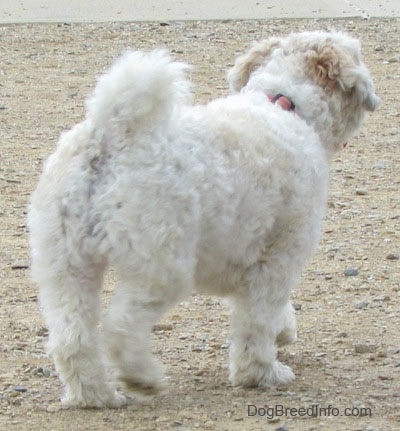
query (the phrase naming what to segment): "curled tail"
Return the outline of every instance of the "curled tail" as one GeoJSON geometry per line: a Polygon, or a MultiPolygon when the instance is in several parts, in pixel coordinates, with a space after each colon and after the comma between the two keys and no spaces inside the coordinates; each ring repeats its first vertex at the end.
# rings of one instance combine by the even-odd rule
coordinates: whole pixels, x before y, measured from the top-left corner
{"type": "Polygon", "coordinates": [[[128,51],[117,60],[107,73],[100,77],[93,94],[87,101],[87,116],[93,123],[95,127],[121,132],[146,128],[151,128],[152,123],[157,127],[163,122],[167,122],[176,111],[187,102],[191,94],[190,90],[191,86],[189,82],[185,77],[185,73],[190,67],[183,63],[173,61],[165,50],[156,50],[149,53],[137,51],[128,51]]]}

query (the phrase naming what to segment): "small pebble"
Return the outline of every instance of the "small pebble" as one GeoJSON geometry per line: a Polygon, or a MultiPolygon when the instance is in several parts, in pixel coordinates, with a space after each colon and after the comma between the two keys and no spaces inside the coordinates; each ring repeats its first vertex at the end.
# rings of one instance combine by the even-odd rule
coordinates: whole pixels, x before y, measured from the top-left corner
{"type": "Polygon", "coordinates": [[[169,331],[173,330],[173,326],[172,324],[162,323],[158,323],[153,326],[153,332],[165,331],[169,331]]]}
{"type": "Polygon", "coordinates": [[[366,309],[368,307],[369,303],[365,301],[359,301],[354,304],[354,308],[359,309],[366,309]]]}
{"type": "Polygon", "coordinates": [[[358,269],[354,268],[346,268],[344,271],[344,275],[347,276],[357,276],[359,273],[358,269]]]}
{"type": "Polygon", "coordinates": [[[359,343],[354,345],[355,353],[361,354],[370,353],[372,353],[375,349],[375,347],[367,344],[359,343]]]}
{"type": "Polygon", "coordinates": [[[17,260],[16,261],[15,260],[11,266],[11,269],[25,269],[29,268],[29,263],[27,261],[23,261],[17,260]]]}
{"type": "Polygon", "coordinates": [[[399,260],[400,256],[399,258],[399,255],[395,254],[390,254],[386,256],[386,259],[389,260],[399,260]]]}
{"type": "Polygon", "coordinates": [[[27,392],[27,388],[24,386],[15,386],[11,389],[14,391],[22,393],[27,392]]]}
{"type": "Polygon", "coordinates": [[[279,417],[275,417],[273,418],[268,420],[268,424],[275,424],[280,422],[280,418],[279,417]]]}
{"type": "Polygon", "coordinates": [[[393,380],[393,377],[391,376],[382,375],[378,375],[378,379],[380,380],[387,381],[393,380]]]}
{"type": "Polygon", "coordinates": [[[50,369],[46,367],[40,367],[32,370],[32,374],[37,376],[40,377],[50,377],[52,373],[50,369]]]}
{"type": "Polygon", "coordinates": [[[53,404],[49,405],[46,409],[46,411],[49,413],[56,413],[60,411],[61,410],[60,406],[55,404],[53,404]]]}
{"type": "Polygon", "coordinates": [[[328,354],[325,352],[317,352],[316,354],[315,352],[315,357],[319,358],[322,357],[326,356],[328,354]]]}
{"type": "Polygon", "coordinates": [[[387,358],[388,355],[387,352],[388,351],[382,350],[378,352],[377,355],[378,358],[387,358]]]}

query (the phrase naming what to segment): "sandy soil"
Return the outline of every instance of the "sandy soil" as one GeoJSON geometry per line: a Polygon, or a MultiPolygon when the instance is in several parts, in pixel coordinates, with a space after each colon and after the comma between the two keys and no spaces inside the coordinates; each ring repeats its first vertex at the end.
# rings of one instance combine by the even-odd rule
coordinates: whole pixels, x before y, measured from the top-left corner
{"type": "MultiPolygon", "coordinates": [[[[400,213],[399,192],[400,138],[399,103],[400,20],[367,20],[292,20],[125,24],[47,25],[16,25],[0,27],[0,136],[1,142],[0,187],[1,246],[0,251],[0,429],[9,430],[196,430],[369,430],[394,430],[400,428],[400,342],[399,333],[400,280],[399,261],[400,213]],[[133,400],[122,410],[63,411],[59,402],[61,387],[51,362],[43,348],[46,332],[39,312],[36,289],[29,278],[29,255],[27,247],[26,205],[46,157],[52,152],[60,133],[82,119],[84,101],[97,77],[126,46],[148,49],[160,45],[167,46],[178,57],[195,65],[192,78],[196,85],[197,101],[204,102],[228,92],[224,73],[237,54],[245,49],[252,40],[291,31],[332,27],[344,29],[362,39],[366,61],[372,71],[382,103],[380,109],[371,116],[359,135],[333,163],[331,191],[325,233],[317,254],[304,271],[304,277],[293,298],[298,308],[299,342],[280,351],[281,359],[293,367],[297,378],[293,384],[275,389],[244,389],[230,387],[227,377],[227,333],[230,312],[219,299],[194,295],[171,312],[154,331],[154,352],[164,363],[171,382],[168,395],[141,402],[133,400]],[[248,405],[256,405],[260,414],[251,417],[255,408],[248,405]],[[317,405],[311,415],[310,405],[317,405]]],[[[112,293],[113,281],[111,276],[105,288],[104,304],[112,293]]]]}

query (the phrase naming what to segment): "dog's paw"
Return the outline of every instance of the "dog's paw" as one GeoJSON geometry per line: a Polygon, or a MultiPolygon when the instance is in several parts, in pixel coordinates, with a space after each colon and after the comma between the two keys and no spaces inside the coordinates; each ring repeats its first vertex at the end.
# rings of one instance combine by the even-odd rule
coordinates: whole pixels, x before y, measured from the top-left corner
{"type": "Polygon", "coordinates": [[[68,394],[63,397],[61,401],[63,409],[81,408],[85,409],[98,408],[119,408],[123,407],[126,403],[126,397],[118,392],[117,391],[95,392],[92,390],[84,390],[78,395],[68,394]]]}
{"type": "Polygon", "coordinates": [[[117,379],[125,385],[127,391],[131,392],[135,395],[139,395],[145,397],[162,394],[166,392],[167,386],[163,370],[154,359],[153,357],[147,357],[147,360],[141,359],[134,362],[121,362],[117,364],[118,368],[116,375],[117,379]]]}
{"type": "Polygon", "coordinates": [[[272,364],[268,365],[257,363],[252,364],[245,369],[239,369],[231,371],[230,380],[234,386],[253,387],[271,387],[285,385],[291,382],[296,377],[292,371],[291,368],[277,361],[272,364]]]}
{"type": "Polygon", "coordinates": [[[151,381],[147,381],[138,377],[130,376],[120,376],[120,380],[125,384],[127,390],[134,393],[145,397],[149,397],[155,395],[159,395],[165,393],[167,389],[167,385],[164,379],[159,379],[151,381]]]}
{"type": "Polygon", "coordinates": [[[272,368],[265,371],[262,377],[258,382],[258,386],[267,387],[285,385],[289,383],[295,379],[295,375],[290,367],[283,364],[278,361],[277,360],[272,368]]]}

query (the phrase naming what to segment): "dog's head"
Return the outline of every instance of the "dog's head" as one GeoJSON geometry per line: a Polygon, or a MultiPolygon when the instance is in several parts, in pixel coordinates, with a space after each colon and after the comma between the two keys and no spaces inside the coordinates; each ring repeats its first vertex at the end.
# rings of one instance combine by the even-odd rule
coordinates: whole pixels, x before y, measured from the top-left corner
{"type": "Polygon", "coordinates": [[[228,73],[228,81],[233,92],[252,90],[260,90],[272,95],[280,93],[285,95],[293,101],[300,116],[313,126],[331,153],[341,148],[341,144],[351,138],[358,128],[366,112],[372,112],[377,108],[379,100],[375,93],[373,82],[367,69],[361,60],[360,43],[342,32],[306,32],[291,35],[285,38],[274,37],[255,44],[247,53],[238,58],[234,66],[228,73]]]}

